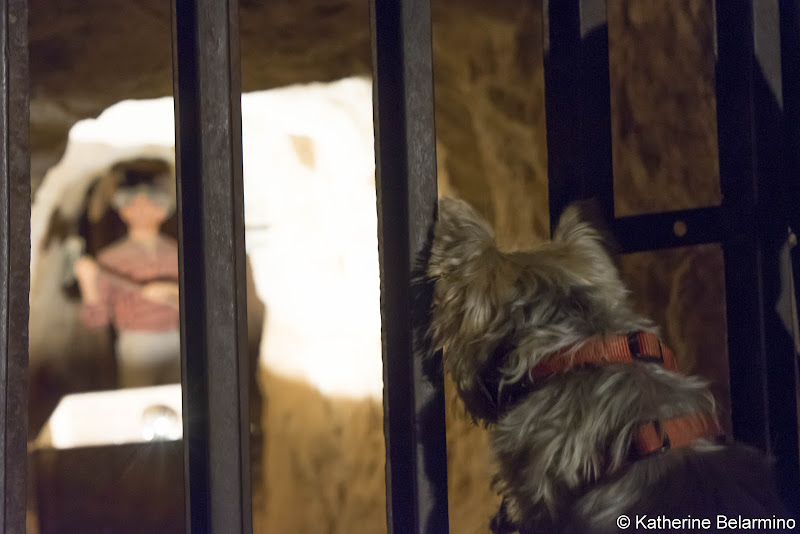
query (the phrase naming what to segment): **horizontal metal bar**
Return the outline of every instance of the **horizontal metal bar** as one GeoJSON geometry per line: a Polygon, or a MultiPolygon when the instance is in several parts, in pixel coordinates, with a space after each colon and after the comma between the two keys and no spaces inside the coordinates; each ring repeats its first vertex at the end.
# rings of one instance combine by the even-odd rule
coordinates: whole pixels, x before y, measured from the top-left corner
{"type": "Polygon", "coordinates": [[[30,250],[30,228],[29,105],[29,87],[27,21],[28,12],[26,0],[4,0],[0,5],[0,433],[0,532],[23,533],[26,527],[26,512],[28,342],[30,250]]]}
{"type": "Polygon", "coordinates": [[[612,161],[608,32],[605,0],[543,0],[545,26],[544,39],[544,66],[551,234],[555,229],[558,218],[568,204],[574,200],[592,197],[599,201],[606,220],[611,220],[614,214],[613,169],[612,161]]]}
{"type": "Polygon", "coordinates": [[[724,233],[722,222],[722,213],[719,207],[702,208],[624,217],[615,219],[613,226],[614,235],[623,253],[630,253],[718,242],[722,241],[724,233]]]}
{"type": "Polygon", "coordinates": [[[374,120],[381,294],[384,394],[384,430],[386,438],[387,521],[389,533],[443,533],[448,531],[447,470],[443,379],[440,354],[433,356],[425,342],[432,292],[430,284],[413,282],[420,273],[416,269],[426,265],[437,202],[436,165],[431,47],[430,0],[371,0],[371,11],[374,94],[374,120]]]}
{"type": "Polygon", "coordinates": [[[176,121],[176,156],[178,179],[179,253],[181,280],[181,324],[187,524],[191,533],[227,534],[252,531],[249,452],[248,381],[245,254],[244,241],[242,175],[240,62],[238,44],[238,6],[236,0],[172,0],[173,66],[176,121]]]}
{"type": "Polygon", "coordinates": [[[776,310],[777,301],[786,288],[781,276],[786,258],[781,253],[787,234],[789,209],[786,184],[781,180],[783,102],[780,57],[778,0],[717,0],[716,7],[718,55],[716,69],[718,140],[724,223],[729,233],[723,244],[725,263],[727,314],[732,413],[734,437],[769,452],[776,459],[775,471],[779,489],[789,509],[797,513],[800,505],[800,454],[798,450],[798,422],[794,343],[776,310]]]}

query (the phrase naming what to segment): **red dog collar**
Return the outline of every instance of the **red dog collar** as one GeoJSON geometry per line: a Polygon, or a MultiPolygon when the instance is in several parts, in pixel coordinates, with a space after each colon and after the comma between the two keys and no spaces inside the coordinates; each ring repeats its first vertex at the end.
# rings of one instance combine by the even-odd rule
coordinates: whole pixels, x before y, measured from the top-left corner
{"type": "Polygon", "coordinates": [[[688,446],[700,439],[708,439],[714,441],[720,441],[724,439],[724,434],[713,414],[705,413],[700,414],[696,413],[662,421],[657,420],[640,426],[633,439],[632,446],[632,459],[639,459],[655,453],[664,452],[672,448],[679,448],[688,446]]]}
{"type": "MultiPolygon", "coordinates": [[[[606,363],[631,363],[637,361],[656,363],[671,371],[678,371],[674,354],[668,347],[664,346],[656,335],[648,332],[634,332],[624,336],[614,336],[593,338],[576,350],[563,349],[532,369],[529,376],[532,383],[578,366],[589,364],[594,365],[606,363]]],[[[703,438],[717,440],[724,436],[715,416],[709,413],[689,414],[668,420],[647,422],[641,425],[634,436],[631,450],[633,459],[637,459],[673,448],[685,447],[703,438]]]]}
{"type": "Polygon", "coordinates": [[[613,336],[592,338],[575,351],[570,348],[562,349],[532,369],[530,375],[532,381],[539,380],[584,364],[621,363],[627,363],[635,361],[643,361],[661,364],[666,370],[677,371],[677,364],[673,352],[667,347],[662,344],[656,335],[648,332],[634,332],[624,336],[613,336]]]}

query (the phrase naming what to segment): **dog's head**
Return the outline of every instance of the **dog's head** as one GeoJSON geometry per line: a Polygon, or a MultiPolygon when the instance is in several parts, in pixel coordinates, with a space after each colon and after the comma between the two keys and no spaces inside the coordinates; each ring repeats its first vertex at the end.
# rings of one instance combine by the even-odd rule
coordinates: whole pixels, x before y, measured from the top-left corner
{"type": "Polygon", "coordinates": [[[472,417],[487,422],[495,421],[511,399],[503,397],[512,385],[526,378],[531,368],[555,351],[581,342],[595,335],[640,328],[650,324],[631,312],[627,299],[627,292],[621,281],[604,236],[595,226],[587,222],[580,205],[570,206],[562,215],[552,240],[531,251],[507,253],[498,250],[489,225],[465,202],[446,198],[440,200],[428,273],[435,284],[431,335],[434,345],[445,348],[445,368],[454,380],[460,395],[472,417]]]}

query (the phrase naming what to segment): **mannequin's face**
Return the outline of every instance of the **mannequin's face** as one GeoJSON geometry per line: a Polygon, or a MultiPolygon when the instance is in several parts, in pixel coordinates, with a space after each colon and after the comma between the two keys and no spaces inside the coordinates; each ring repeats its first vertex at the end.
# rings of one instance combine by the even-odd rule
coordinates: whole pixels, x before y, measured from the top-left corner
{"type": "Polygon", "coordinates": [[[121,219],[132,229],[144,229],[153,228],[157,229],[166,219],[168,215],[166,209],[162,206],[154,202],[144,193],[140,193],[134,197],[131,201],[118,210],[121,219]]]}

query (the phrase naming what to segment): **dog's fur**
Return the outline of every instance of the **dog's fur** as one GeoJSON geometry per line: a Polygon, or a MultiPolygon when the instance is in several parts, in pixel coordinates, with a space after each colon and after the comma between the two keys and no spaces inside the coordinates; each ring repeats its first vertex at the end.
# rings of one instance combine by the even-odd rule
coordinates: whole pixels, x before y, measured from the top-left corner
{"type": "Polygon", "coordinates": [[[720,445],[703,439],[692,446],[669,451],[626,464],[634,434],[640,424],[699,412],[714,413],[714,400],[703,380],[669,371],[656,364],[636,362],[573,368],[532,385],[516,403],[504,397],[504,390],[527,378],[532,367],[561,350],[560,357],[594,337],[638,331],[658,332],[654,324],[634,311],[602,233],[585,220],[578,205],[569,207],[562,216],[551,241],[530,252],[505,253],[498,250],[489,225],[461,200],[441,199],[427,274],[435,283],[431,338],[437,348],[444,347],[444,370],[451,375],[470,415],[490,428],[491,445],[497,464],[495,487],[504,497],[505,514],[522,532],[613,532],[619,514],[648,514],[672,517],[715,517],[716,513],[768,518],[782,513],[766,460],[757,451],[738,445],[720,445]]]}

